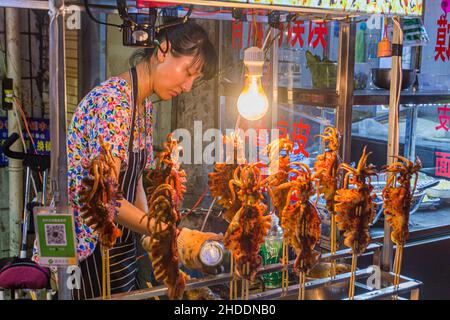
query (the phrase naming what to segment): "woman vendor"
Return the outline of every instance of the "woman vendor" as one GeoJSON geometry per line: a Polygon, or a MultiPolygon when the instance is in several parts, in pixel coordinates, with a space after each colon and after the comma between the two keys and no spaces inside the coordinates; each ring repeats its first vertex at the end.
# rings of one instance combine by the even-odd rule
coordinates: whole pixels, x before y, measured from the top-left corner
{"type": "MultiPolygon", "coordinates": [[[[124,168],[120,174],[119,183],[124,199],[120,201],[117,219],[118,226],[122,233],[114,247],[110,249],[110,279],[111,293],[127,292],[138,289],[137,276],[137,247],[142,235],[148,235],[147,223],[152,221],[147,221],[147,203],[143,185],[143,171],[151,166],[153,158],[152,149],[152,105],[149,97],[154,93],[164,101],[191,90],[195,81],[201,78],[208,80],[216,73],[217,56],[205,30],[193,22],[188,21],[165,30],[157,35],[158,45],[153,49],[146,49],[140,53],[140,61],[129,71],[108,79],[90,91],[78,106],[69,127],[68,146],[69,198],[74,211],[77,240],[77,249],[82,278],[81,289],[73,291],[73,299],[86,299],[100,296],[102,291],[102,259],[94,224],[80,212],[79,193],[81,189],[81,179],[85,176],[86,172],[82,165],[90,162],[100,152],[100,138],[109,145],[118,168],[124,168]]],[[[180,233],[190,232],[183,228],[180,233]]]]}

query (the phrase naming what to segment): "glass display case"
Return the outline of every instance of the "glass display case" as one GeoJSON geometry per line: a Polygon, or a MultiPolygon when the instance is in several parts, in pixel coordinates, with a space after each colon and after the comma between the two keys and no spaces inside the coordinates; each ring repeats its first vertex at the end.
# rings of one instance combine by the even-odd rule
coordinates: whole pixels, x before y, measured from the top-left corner
{"type": "MultiPolygon", "coordinates": [[[[338,23],[328,22],[326,26],[325,47],[319,45],[315,48],[307,41],[309,24],[305,23],[305,42],[303,47],[290,45],[285,41],[290,31],[283,31],[284,39],[271,48],[266,67],[266,87],[273,106],[271,113],[261,123],[245,125],[278,129],[300,139],[298,155],[293,154],[295,162],[299,160],[312,165],[316,156],[321,150],[321,145],[315,136],[327,125],[337,126],[343,132],[348,132],[341,155],[350,163],[357,162],[366,144],[371,152],[370,161],[380,169],[386,165],[388,157],[389,113],[389,90],[377,88],[372,78],[372,68],[391,68],[389,58],[376,58],[376,45],[382,36],[382,29],[367,28],[363,23],[356,23],[347,30],[354,41],[348,44],[356,54],[350,57],[345,56],[346,48],[340,48],[340,30],[338,23]],[[314,71],[315,66],[307,61],[307,51],[316,56],[318,62],[329,61],[318,73],[314,71]],[[352,62],[352,72],[343,72],[338,63],[352,62]],[[351,90],[347,87],[343,93],[340,81],[353,82],[351,90]]],[[[416,70],[417,76],[408,88],[401,92],[399,107],[399,154],[411,160],[419,158],[422,163],[416,192],[413,198],[410,226],[410,240],[408,258],[410,265],[422,265],[424,270],[428,270],[432,267],[417,261],[417,257],[429,249],[431,239],[438,239],[431,252],[441,252],[448,246],[450,231],[450,135],[450,108],[446,104],[450,102],[450,87],[447,83],[450,68],[447,63],[434,60],[439,7],[428,6],[424,26],[429,38],[426,46],[424,40],[419,47],[406,42],[403,50],[402,69],[416,70]]],[[[236,98],[239,93],[243,68],[235,69],[234,78],[225,72],[221,80],[221,113],[220,123],[233,128],[238,114],[233,114],[236,98]]],[[[232,47],[234,22],[222,21],[221,57],[222,65],[230,66],[229,61],[239,62],[242,55],[242,48],[232,47]]],[[[386,242],[386,227],[382,206],[381,191],[386,178],[381,174],[375,184],[377,213],[371,227],[372,242],[386,242]]],[[[407,267],[415,278],[436,281],[430,273],[417,267],[407,267]]],[[[327,251],[327,219],[324,219],[321,247],[327,251]]],[[[242,24],[243,43],[251,44],[245,34],[251,34],[251,25],[242,24]]],[[[427,288],[426,297],[432,297],[432,288],[427,288]]]]}

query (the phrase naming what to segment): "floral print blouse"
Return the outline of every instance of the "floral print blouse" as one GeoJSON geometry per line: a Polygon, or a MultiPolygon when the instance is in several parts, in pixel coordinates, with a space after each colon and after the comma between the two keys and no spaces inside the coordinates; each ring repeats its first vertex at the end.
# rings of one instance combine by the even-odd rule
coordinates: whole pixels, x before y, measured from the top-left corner
{"type": "MultiPolygon", "coordinates": [[[[73,209],[75,224],[77,251],[79,261],[84,260],[93,252],[97,242],[97,235],[89,226],[85,225],[83,219],[79,216],[80,207],[78,194],[81,188],[81,179],[88,173],[81,164],[89,164],[92,159],[99,154],[100,148],[99,140],[100,135],[105,142],[109,144],[113,155],[120,158],[123,164],[127,164],[128,145],[131,128],[132,106],[132,88],[128,82],[118,77],[112,77],[91,90],[78,106],[68,129],[67,143],[68,157],[68,174],[69,202],[73,209]]],[[[150,168],[153,162],[152,139],[152,105],[149,98],[144,101],[145,116],[136,114],[134,136],[133,151],[137,152],[145,148],[147,153],[146,169],[150,168]]]]}

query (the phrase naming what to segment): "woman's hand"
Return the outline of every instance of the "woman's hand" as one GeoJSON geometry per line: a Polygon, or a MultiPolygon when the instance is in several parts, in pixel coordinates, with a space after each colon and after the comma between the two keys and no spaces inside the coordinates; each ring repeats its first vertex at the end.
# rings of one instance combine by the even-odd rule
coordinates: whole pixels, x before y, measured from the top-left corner
{"type": "Polygon", "coordinates": [[[205,273],[210,274],[216,274],[221,272],[221,266],[215,267],[213,268],[205,266],[201,263],[199,257],[201,248],[206,241],[216,241],[223,242],[223,235],[210,232],[202,232],[197,230],[193,230],[186,228],[181,228],[177,241],[178,245],[178,250],[181,263],[187,267],[187,268],[200,270],[205,273]]]}
{"type": "MultiPolygon", "coordinates": [[[[183,228],[179,231],[177,239],[179,258],[181,263],[190,269],[196,269],[208,274],[217,274],[221,272],[222,266],[213,267],[213,268],[204,266],[199,260],[199,256],[202,245],[208,240],[223,241],[223,235],[209,232],[203,232],[186,228],[183,228]]],[[[151,239],[148,235],[141,238],[141,244],[146,251],[150,250],[151,239]]]]}

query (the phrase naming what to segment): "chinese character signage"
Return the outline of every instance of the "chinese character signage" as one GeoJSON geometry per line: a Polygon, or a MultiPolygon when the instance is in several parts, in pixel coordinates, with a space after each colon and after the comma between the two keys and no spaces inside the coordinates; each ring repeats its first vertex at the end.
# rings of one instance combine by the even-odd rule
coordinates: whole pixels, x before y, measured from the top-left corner
{"type": "Polygon", "coordinates": [[[440,61],[444,62],[450,59],[450,46],[449,35],[450,35],[449,31],[450,25],[448,23],[446,15],[441,15],[437,22],[437,29],[435,49],[435,55],[434,60],[436,61],[440,60],[440,61]]]}
{"type": "MultiPolygon", "coordinates": [[[[442,177],[450,178],[450,153],[442,152],[435,152],[435,175],[442,177]]],[[[446,104],[437,108],[438,119],[439,125],[435,127],[435,131],[443,130],[447,132],[450,130],[450,109],[446,104]]]]}
{"type": "Polygon", "coordinates": [[[438,152],[435,153],[436,158],[436,162],[435,175],[443,177],[450,178],[450,153],[438,152]]]}
{"type": "MultiPolygon", "coordinates": [[[[49,121],[48,119],[29,118],[28,121],[30,132],[34,141],[34,147],[38,154],[42,154],[49,155],[51,148],[50,140],[49,121]]],[[[29,139],[28,135],[25,131],[25,138],[27,146],[28,152],[34,151],[31,146],[31,139],[29,139]]]]}
{"type": "MultiPolygon", "coordinates": [[[[28,118],[28,124],[31,136],[34,142],[34,149],[33,149],[31,140],[29,136],[27,131],[23,128],[23,134],[27,148],[27,151],[31,153],[36,150],[38,154],[42,154],[49,155],[51,148],[50,138],[49,123],[49,119],[28,118]]],[[[7,117],[0,117],[0,145],[8,138],[7,117]]],[[[4,155],[3,151],[0,146],[0,167],[4,167],[8,165],[8,158],[4,155]]]]}
{"type": "MultiPolygon", "coordinates": [[[[311,21],[307,22],[303,21],[295,21],[295,22],[279,25],[280,33],[278,39],[278,46],[280,47],[284,44],[289,47],[294,48],[302,48],[306,46],[314,48],[321,47],[324,49],[327,47],[326,37],[328,34],[328,28],[326,22],[322,21],[315,22],[311,21]]],[[[242,49],[243,45],[247,47],[253,45],[261,47],[264,39],[266,36],[263,23],[245,23],[241,21],[233,21],[232,26],[232,34],[231,47],[242,49]],[[243,44],[243,38],[244,34],[247,35],[247,43],[243,44]]]]}
{"type": "Polygon", "coordinates": [[[310,125],[303,122],[302,118],[292,124],[292,130],[289,134],[289,124],[284,116],[280,116],[278,121],[277,126],[279,130],[279,137],[283,138],[287,136],[288,133],[294,145],[293,151],[293,155],[291,155],[295,157],[295,160],[291,159],[292,162],[302,161],[305,157],[309,157],[309,153],[305,149],[310,133],[310,125]]]}
{"type": "Polygon", "coordinates": [[[442,129],[448,132],[450,128],[450,108],[449,108],[446,103],[443,107],[438,107],[438,120],[440,124],[441,125],[436,126],[436,128],[434,129],[438,130],[442,129]]]}

